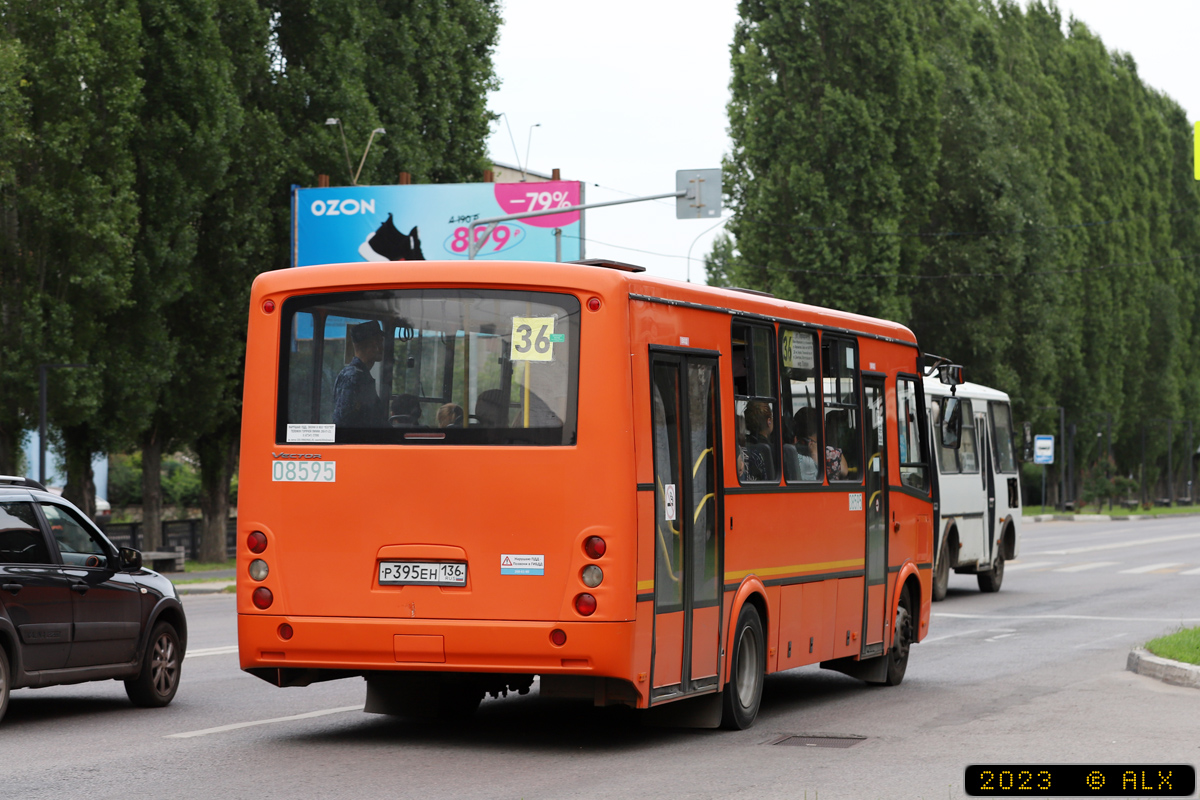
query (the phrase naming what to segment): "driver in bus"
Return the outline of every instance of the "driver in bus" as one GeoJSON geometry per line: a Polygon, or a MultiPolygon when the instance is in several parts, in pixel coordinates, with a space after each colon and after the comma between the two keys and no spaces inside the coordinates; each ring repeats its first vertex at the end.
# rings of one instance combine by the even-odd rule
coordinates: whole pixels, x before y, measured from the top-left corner
{"type": "Polygon", "coordinates": [[[375,381],[369,370],[382,359],[384,340],[383,330],[378,321],[369,321],[350,326],[348,330],[355,355],[337,375],[334,385],[334,398],[333,421],[335,425],[361,427],[382,425],[385,419],[384,405],[376,390],[375,381]]]}

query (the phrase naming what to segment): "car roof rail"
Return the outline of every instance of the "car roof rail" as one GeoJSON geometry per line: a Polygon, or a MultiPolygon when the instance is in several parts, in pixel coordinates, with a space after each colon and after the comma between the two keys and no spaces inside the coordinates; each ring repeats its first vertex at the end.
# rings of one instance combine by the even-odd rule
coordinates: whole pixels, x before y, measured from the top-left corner
{"type": "Polygon", "coordinates": [[[16,476],[0,475],[0,484],[7,483],[37,489],[42,491],[46,491],[45,486],[33,479],[22,476],[16,476]]]}

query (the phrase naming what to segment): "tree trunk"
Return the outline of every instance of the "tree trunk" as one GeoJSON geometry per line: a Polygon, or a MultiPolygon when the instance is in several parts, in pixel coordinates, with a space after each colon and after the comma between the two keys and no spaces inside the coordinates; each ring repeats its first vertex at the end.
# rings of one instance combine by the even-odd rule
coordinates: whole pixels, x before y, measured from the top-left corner
{"type": "MultiPolygon", "coordinates": [[[[4,426],[0,424],[0,474],[7,475],[18,475],[22,474],[18,469],[21,459],[19,438],[4,426]]],[[[25,476],[37,478],[32,472],[27,464],[24,471],[25,476]]]]}
{"type": "Polygon", "coordinates": [[[141,549],[149,552],[162,550],[162,504],[163,500],[161,467],[162,457],[162,444],[155,427],[145,434],[142,443],[142,501],[143,519],[142,524],[141,549]]]}
{"type": "Polygon", "coordinates": [[[67,479],[62,494],[63,498],[75,504],[89,520],[95,518],[95,488],[91,463],[93,454],[80,440],[82,437],[77,435],[70,429],[64,429],[64,459],[67,479]]]}
{"type": "Polygon", "coordinates": [[[203,518],[199,559],[204,562],[221,562],[227,560],[226,543],[226,530],[229,511],[229,495],[230,481],[237,458],[238,437],[236,428],[228,428],[201,438],[197,443],[197,451],[201,464],[201,496],[200,501],[203,518]]]}

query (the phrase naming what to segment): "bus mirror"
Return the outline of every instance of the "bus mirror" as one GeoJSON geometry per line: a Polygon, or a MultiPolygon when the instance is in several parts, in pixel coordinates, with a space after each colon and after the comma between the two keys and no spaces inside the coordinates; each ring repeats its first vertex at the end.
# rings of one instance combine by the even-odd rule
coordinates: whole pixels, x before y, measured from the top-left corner
{"type": "Polygon", "coordinates": [[[960,399],[952,396],[945,399],[942,417],[941,430],[942,447],[949,449],[958,449],[960,445],[962,424],[962,409],[960,399]]]}
{"type": "Polygon", "coordinates": [[[942,364],[937,367],[939,379],[942,384],[952,386],[957,386],[963,384],[963,369],[961,365],[951,364],[942,364]]]}

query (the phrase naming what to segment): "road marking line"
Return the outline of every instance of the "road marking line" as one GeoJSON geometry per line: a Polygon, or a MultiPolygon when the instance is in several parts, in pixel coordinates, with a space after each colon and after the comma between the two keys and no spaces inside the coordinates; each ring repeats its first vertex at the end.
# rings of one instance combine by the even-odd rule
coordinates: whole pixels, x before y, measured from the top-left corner
{"type": "Polygon", "coordinates": [[[218,655],[238,653],[238,645],[233,645],[229,646],[225,646],[185,651],[185,658],[191,658],[218,655]]]}
{"type": "Polygon", "coordinates": [[[164,738],[191,738],[262,725],[313,718],[352,711],[363,711],[363,705],[350,706],[316,711],[283,717],[231,724],[193,731],[166,735],[164,738]]]}
{"type": "Polygon", "coordinates": [[[1200,533],[1195,533],[1153,538],[1079,548],[1031,553],[1026,554],[1042,556],[1053,555],[1066,555],[1136,546],[1188,539],[1200,538],[1200,533]]]}
{"type": "Polygon", "coordinates": [[[1182,566],[1184,562],[1167,562],[1143,566],[1120,571],[1120,574],[1142,574],[1166,569],[1172,567],[1182,566]]]}
{"type": "Polygon", "coordinates": [[[1195,569],[1189,570],[1180,573],[1178,574],[1185,575],[1200,575],[1200,567],[1195,569]]]}
{"type": "Polygon", "coordinates": [[[970,614],[935,612],[931,616],[961,619],[998,619],[1059,620],[1125,621],[1138,622],[1187,623],[1200,622],[1200,617],[1189,618],[1185,617],[1157,618],[1123,617],[1061,614],[1035,615],[983,614],[970,614]]]}
{"type": "Polygon", "coordinates": [[[968,635],[981,632],[987,632],[991,633],[1002,632],[1014,633],[1016,629],[1000,629],[990,628],[988,629],[976,629],[924,639],[921,643],[926,644],[960,636],[968,635]]]}
{"type": "Polygon", "coordinates": [[[1007,571],[1015,571],[1053,565],[1058,562],[1025,562],[1013,561],[1007,563],[1005,566],[1007,571]]]}
{"type": "Polygon", "coordinates": [[[1125,633],[1120,633],[1102,639],[1075,646],[1073,649],[1078,649],[1086,647],[1113,639],[1128,635],[1125,633]]]}
{"type": "Polygon", "coordinates": [[[1079,572],[1104,567],[1116,565],[1121,562],[1090,562],[1088,563],[1078,564],[1054,570],[1054,572],[1071,573],[1079,572]]]}
{"type": "Polygon", "coordinates": [[[1017,635],[1014,633],[1004,633],[984,640],[990,642],[1017,635]]]}

